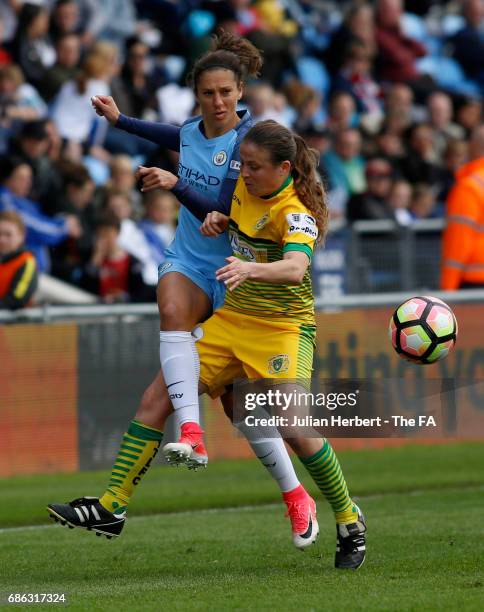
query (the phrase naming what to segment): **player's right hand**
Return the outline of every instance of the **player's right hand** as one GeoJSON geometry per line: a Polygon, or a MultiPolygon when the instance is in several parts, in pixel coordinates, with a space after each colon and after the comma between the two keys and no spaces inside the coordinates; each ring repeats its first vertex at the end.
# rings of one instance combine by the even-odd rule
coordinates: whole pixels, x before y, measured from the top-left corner
{"type": "Polygon", "coordinates": [[[115,126],[120,116],[120,112],[114,100],[111,96],[98,96],[93,96],[91,99],[91,103],[97,115],[101,116],[106,118],[108,122],[115,126]]]}
{"type": "Polygon", "coordinates": [[[200,229],[201,233],[207,236],[211,237],[215,237],[219,235],[225,231],[228,227],[229,221],[229,217],[217,211],[212,212],[208,213],[200,229]]]}

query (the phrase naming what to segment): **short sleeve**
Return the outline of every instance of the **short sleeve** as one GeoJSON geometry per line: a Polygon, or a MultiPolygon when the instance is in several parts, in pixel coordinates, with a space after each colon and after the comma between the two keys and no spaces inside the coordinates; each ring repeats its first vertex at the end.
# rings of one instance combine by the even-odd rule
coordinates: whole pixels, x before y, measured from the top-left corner
{"type": "Polygon", "coordinates": [[[289,204],[277,212],[277,217],[276,224],[281,234],[283,249],[283,253],[294,251],[301,251],[306,253],[309,259],[311,259],[314,248],[318,235],[318,229],[315,218],[305,209],[300,206],[289,204]]]}

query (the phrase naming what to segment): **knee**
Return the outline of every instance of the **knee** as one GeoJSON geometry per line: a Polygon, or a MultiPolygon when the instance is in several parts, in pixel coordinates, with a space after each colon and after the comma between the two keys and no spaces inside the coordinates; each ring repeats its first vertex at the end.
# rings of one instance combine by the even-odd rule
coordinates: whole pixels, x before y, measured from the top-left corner
{"type": "MultiPolygon", "coordinates": [[[[159,301],[160,330],[173,331],[184,330],[187,326],[187,316],[186,307],[173,300],[167,301],[163,300],[159,301]]],[[[190,331],[190,329],[186,329],[186,331],[190,331]]]]}

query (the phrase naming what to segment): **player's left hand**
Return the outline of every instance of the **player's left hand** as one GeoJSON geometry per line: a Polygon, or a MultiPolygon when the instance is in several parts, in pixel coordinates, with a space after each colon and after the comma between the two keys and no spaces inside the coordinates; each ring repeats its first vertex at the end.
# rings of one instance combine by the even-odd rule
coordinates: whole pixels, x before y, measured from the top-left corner
{"type": "Polygon", "coordinates": [[[232,256],[225,259],[229,264],[221,268],[216,271],[216,277],[218,281],[223,281],[229,290],[232,291],[244,282],[251,277],[251,273],[255,264],[251,262],[246,262],[232,256]]]}
{"type": "Polygon", "coordinates": [[[142,181],[142,186],[141,191],[144,193],[152,191],[156,189],[161,189],[172,190],[178,181],[178,177],[171,173],[162,169],[154,167],[147,168],[147,167],[140,166],[136,174],[136,179],[142,181]]]}

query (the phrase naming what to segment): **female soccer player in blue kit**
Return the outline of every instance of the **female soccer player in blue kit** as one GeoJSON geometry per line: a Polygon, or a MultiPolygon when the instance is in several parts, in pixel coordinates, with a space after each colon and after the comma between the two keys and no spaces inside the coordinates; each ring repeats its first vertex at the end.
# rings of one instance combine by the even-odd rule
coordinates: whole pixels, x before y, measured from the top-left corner
{"type": "MultiPolygon", "coordinates": [[[[249,113],[236,111],[245,76],[256,75],[261,65],[260,53],[246,40],[225,33],[215,39],[214,49],[196,62],[192,72],[192,84],[203,116],[189,120],[181,127],[141,121],[121,115],[113,99],[99,96],[92,101],[97,113],[119,128],[180,152],[179,178],[159,168],[141,168],[139,174],[145,191],[162,187],[172,190],[183,204],[175,239],[167,253],[167,261],[161,266],[158,293],[160,320],[160,354],[162,369],[144,393],[139,408],[124,437],[106,492],[99,498],[81,498],[67,504],[49,505],[51,515],[72,525],[93,530],[110,537],[119,535],[124,525],[125,511],[135,487],[146,472],[158,450],[170,400],[181,422],[181,443],[187,449],[186,462],[191,468],[206,464],[207,457],[198,420],[198,393],[199,361],[192,330],[224,302],[225,285],[215,279],[215,271],[225,264],[225,258],[232,253],[227,234],[215,239],[203,236],[198,229],[207,212],[217,208],[228,213],[240,169],[239,144],[251,124],[249,113]]],[[[315,541],[318,533],[314,502],[299,482],[282,439],[250,439],[251,431],[243,430],[256,455],[279,485],[288,508],[295,546],[302,548],[315,541]]]]}

